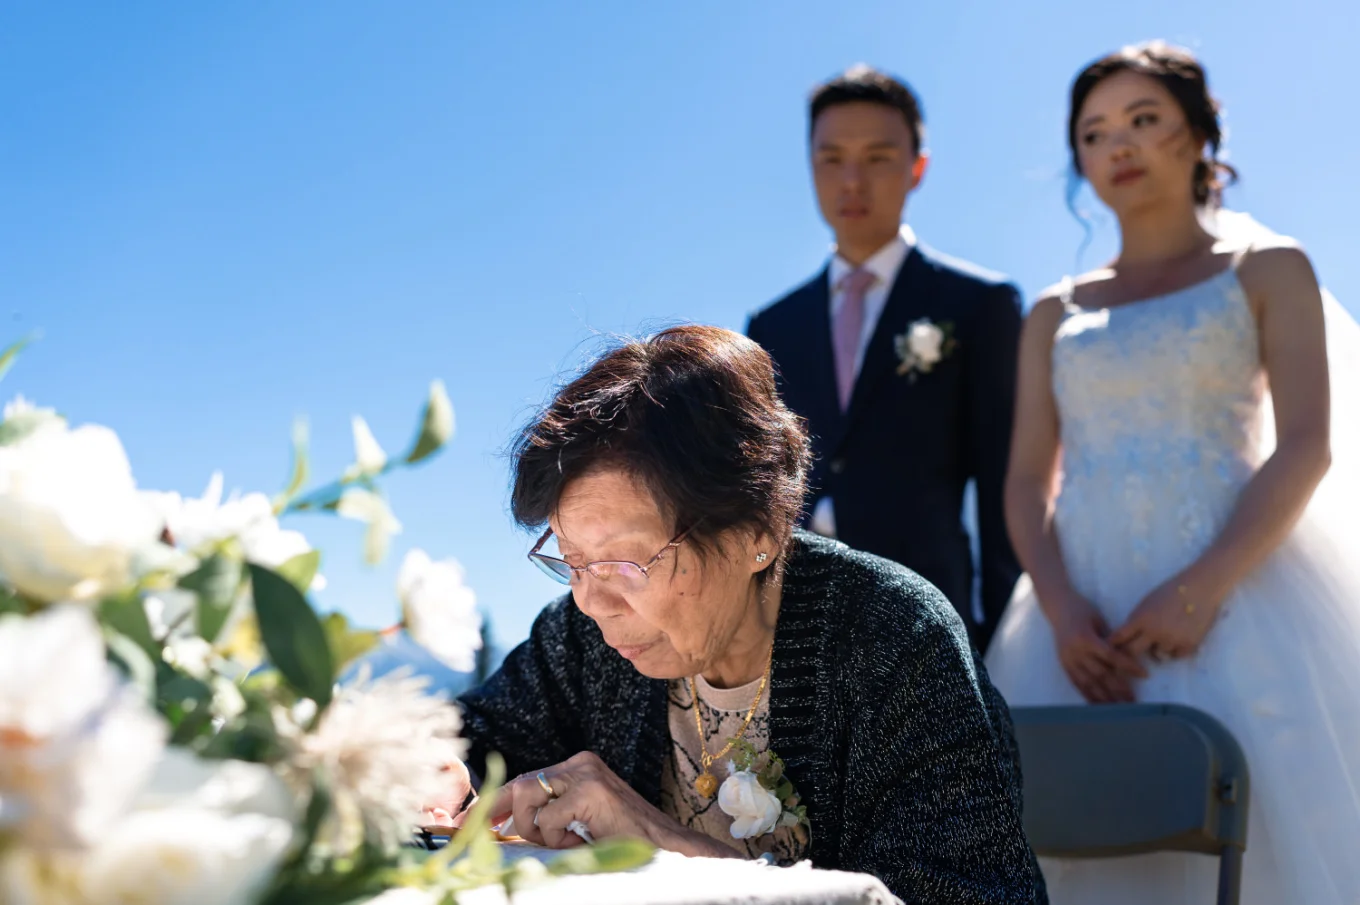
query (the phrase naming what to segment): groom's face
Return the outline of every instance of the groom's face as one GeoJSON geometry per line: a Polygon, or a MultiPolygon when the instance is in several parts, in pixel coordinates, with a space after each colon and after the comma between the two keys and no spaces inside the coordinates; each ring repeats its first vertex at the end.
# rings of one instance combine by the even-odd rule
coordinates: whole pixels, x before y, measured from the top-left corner
{"type": "Polygon", "coordinates": [[[816,191],[822,215],[835,234],[842,251],[862,256],[870,254],[891,240],[898,232],[907,195],[919,182],[924,160],[919,158],[910,129],[900,110],[872,102],[851,102],[823,109],[813,126],[811,138],[811,161],[816,191]]]}

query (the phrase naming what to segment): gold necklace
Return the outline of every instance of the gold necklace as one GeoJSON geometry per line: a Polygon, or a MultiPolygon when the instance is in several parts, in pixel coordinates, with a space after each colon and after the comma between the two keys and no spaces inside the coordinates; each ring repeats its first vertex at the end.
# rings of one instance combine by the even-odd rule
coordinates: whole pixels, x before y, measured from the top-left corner
{"type": "Polygon", "coordinates": [[[718,792],[718,782],[711,771],[711,765],[731,751],[737,740],[745,734],[757,710],[771,673],[773,653],[772,645],[767,664],[756,693],[755,698],[743,721],[742,726],[736,736],[729,740],[726,746],[716,754],[710,754],[707,749],[699,708],[699,698],[694,677],[689,677],[696,727],[701,745],[701,759],[702,772],[694,781],[695,790],[705,798],[711,798],[718,792]]]}

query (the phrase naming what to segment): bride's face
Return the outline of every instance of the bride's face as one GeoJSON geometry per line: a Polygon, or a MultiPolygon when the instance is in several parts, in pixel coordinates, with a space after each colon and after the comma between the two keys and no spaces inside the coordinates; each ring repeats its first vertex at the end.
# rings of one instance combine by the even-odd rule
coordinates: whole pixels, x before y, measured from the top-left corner
{"type": "Polygon", "coordinates": [[[1192,200],[1195,166],[1202,158],[1205,141],[1194,133],[1175,97],[1154,78],[1125,70],[1103,80],[1090,91],[1079,113],[1076,131],[1079,167],[1099,198],[1120,217],[1170,201],[1192,200]]]}
{"type": "Polygon", "coordinates": [[[645,584],[634,589],[617,580],[578,574],[572,578],[571,589],[576,606],[599,626],[605,641],[648,677],[674,679],[702,673],[724,658],[735,634],[752,613],[755,575],[765,566],[756,565],[758,538],[734,535],[724,539],[724,548],[700,560],[690,542],[666,549],[674,537],[674,528],[663,516],[648,490],[625,471],[611,469],[588,473],[566,485],[555,514],[550,520],[561,558],[578,567],[598,561],[626,561],[645,565],[665,548],[664,556],[650,569],[645,584]]]}

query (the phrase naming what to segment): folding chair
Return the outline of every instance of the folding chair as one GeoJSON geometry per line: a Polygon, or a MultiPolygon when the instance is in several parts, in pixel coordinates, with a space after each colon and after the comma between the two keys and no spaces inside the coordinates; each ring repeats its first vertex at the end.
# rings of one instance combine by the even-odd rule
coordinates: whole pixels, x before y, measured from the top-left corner
{"type": "Polygon", "coordinates": [[[1240,897],[1242,857],[1246,846],[1250,775],[1241,748],[1221,722],[1198,710],[1179,705],[1130,705],[1012,708],[1024,776],[1024,826],[1033,849],[1041,856],[1089,859],[1169,850],[1214,854],[1220,858],[1217,903],[1235,905],[1240,897]]]}

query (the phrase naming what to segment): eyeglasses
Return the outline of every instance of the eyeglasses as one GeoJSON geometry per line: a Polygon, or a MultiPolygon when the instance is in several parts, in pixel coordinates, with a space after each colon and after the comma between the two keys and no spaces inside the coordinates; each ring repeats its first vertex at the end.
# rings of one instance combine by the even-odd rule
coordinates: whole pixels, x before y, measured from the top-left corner
{"type": "Polygon", "coordinates": [[[530,560],[552,579],[562,584],[570,584],[585,572],[597,579],[608,582],[621,590],[633,592],[640,591],[646,586],[650,570],[656,566],[670,550],[679,546],[692,529],[686,529],[674,538],[644,565],[629,561],[596,561],[577,567],[560,558],[541,553],[541,549],[554,532],[549,528],[539,540],[527,556],[530,560]]]}

